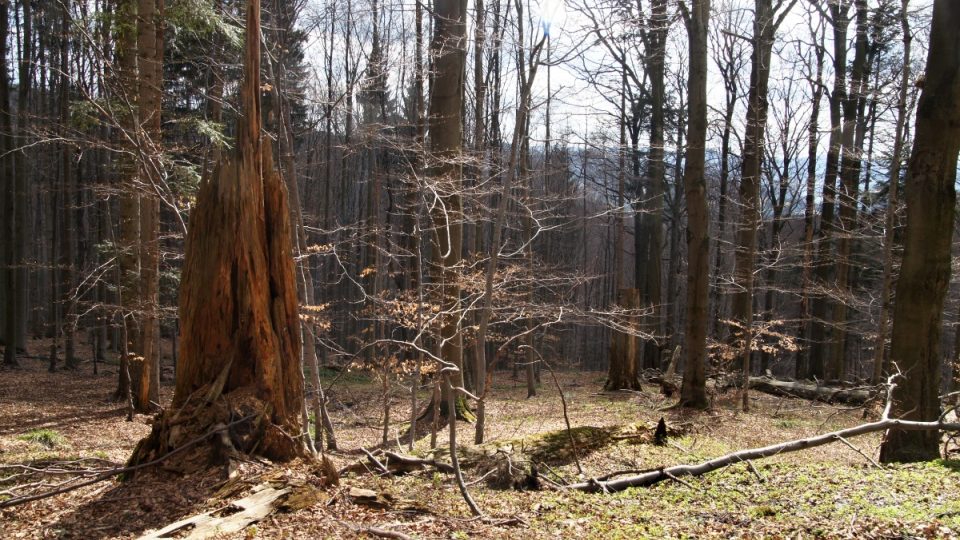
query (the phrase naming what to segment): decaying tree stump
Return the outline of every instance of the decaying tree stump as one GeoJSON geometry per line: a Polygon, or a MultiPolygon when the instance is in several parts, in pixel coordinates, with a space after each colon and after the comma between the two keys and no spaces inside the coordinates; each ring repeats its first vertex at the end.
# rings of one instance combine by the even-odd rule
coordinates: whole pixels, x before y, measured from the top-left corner
{"type": "Polygon", "coordinates": [[[173,408],[155,419],[153,432],[138,445],[130,462],[138,463],[167,452],[189,438],[248,415],[251,420],[213,437],[206,445],[213,461],[228,462],[235,452],[256,454],[275,460],[287,460],[308,454],[301,438],[300,411],[303,402],[298,311],[287,194],[274,167],[270,144],[261,138],[260,81],[260,0],[248,0],[244,74],[235,148],[201,186],[196,206],[191,214],[179,308],[182,333],[173,408]]]}

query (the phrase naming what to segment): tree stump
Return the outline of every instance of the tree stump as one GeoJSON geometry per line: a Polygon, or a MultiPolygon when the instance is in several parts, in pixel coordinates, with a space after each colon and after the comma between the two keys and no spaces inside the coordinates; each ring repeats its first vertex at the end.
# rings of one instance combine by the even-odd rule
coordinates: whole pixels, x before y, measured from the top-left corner
{"type": "Polygon", "coordinates": [[[306,455],[299,415],[303,402],[303,385],[300,367],[300,332],[290,222],[286,189],[274,167],[270,144],[262,142],[260,100],[260,0],[248,0],[244,79],[241,89],[242,117],[238,119],[236,149],[216,166],[213,176],[201,185],[196,207],[191,214],[180,297],[181,340],[173,407],[155,420],[153,432],[139,444],[130,461],[136,463],[156,458],[190,439],[221,429],[199,445],[213,462],[230,462],[237,451],[283,461],[306,455]]]}

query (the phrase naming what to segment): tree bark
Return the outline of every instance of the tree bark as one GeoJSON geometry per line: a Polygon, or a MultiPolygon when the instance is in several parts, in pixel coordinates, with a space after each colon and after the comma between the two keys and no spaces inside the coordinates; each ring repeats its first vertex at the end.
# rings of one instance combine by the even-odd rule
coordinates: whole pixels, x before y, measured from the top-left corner
{"type": "Polygon", "coordinates": [[[16,251],[14,246],[15,232],[15,215],[17,202],[11,153],[14,145],[11,134],[12,120],[10,100],[7,53],[7,46],[9,30],[8,2],[0,2],[0,74],[0,141],[3,154],[0,158],[0,165],[3,171],[3,235],[2,245],[4,249],[2,281],[3,290],[4,354],[3,365],[8,368],[16,367],[18,363],[16,350],[17,338],[16,324],[17,316],[15,297],[16,293],[16,251]]]}
{"type": "MultiPolygon", "coordinates": [[[[931,421],[939,418],[940,338],[942,310],[951,270],[951,245],[955,214],[957,161],[960,150],[960,31],[960,5],[950,0],[935,0],[925,81],[918,105],[914,142],[905,187],[906,219],[903,260],[897,287],[890,358],[903,374],[903,380],[894,391],[894,414],[908,420],[931,421]]],[[[880,459],[884,462],[901,462],[933,459],[939,456],[938,432],[911,432],[895,429],[890,431],[881,448],[880,459]]]]}
{"type": "Polygon", "coordinates": [[[903,149],[904,129],[906,118],[907,97],[909,89],[911,73],[910,66],[912,37],[910,31],[908,11],[909,0],[901,0],[901,28],[903,44],[903,62],[897,108],[897,116],[891,164],[888,179],[888,191],[883,250],[883,271],[880,300],[881,306],[878,323],[877,337],[874,354],[873,379],[874,383],[881,383],[886,367],[884,361],[891,303],[891,295],[893,268],[893,246],[895,239],[896,216],[898,207],[898,196],[903,149]]]}
{"type": "MultiPolygon", "coordinates": [[[[438,299],[443,313],[439,338],[441,342],[441,358],[459,368],[453,376],[454,386],[463,387],[462,337],[459,322],[460,301],[459,266],[461,261],[463,224],[461,190],[462,170],[460,156],[462,149],[462,120],[464,71],[466,51],[466,0],[437,0],[434,5],[434,33],[430,46],[434,58],[429,106],[430,175],[435,183],[439,199],[431,215],[436,241],[432,251],[437,280],[441,288],[438,299]]],[[[441,414],[446,418],[453,413],[447,409],[447,385],[443,385],[443,394],[440,401],[441,414]]],[[[462,417],[467,404],[459,394],[455,397],[457,417],[462,417]]]]}
{"type": "MultiPolygon", "coordinates": [[[[748,95],[746,122],[746,134],[743,149],[739,195],[741,215],[736,234],[736,244],[734,278],[738,288],[732,303],[732,319],[739,325],[734,333],[739,351],[739,362],[745,382],[750,373],[750,359],[753,347],[754,286],[757,246],[757,233],[760,226],[760,186],[761,164],[764,156],[765,134],[768,106],[768,91],[771,54],[776,31],[782,18],[775,18],[775,9],[772,0],[755,0],[755,9],[750,84],[748,95]]],[[[743,384],[742,404],[744,409],[748,408],[747,385],[743,384]]]]}
{"type": "MultiPolygon", "coordinates": [[[[814,265],[814,281],[819,287],[828,288],[834,266],[831,262],[833,238],[835,234],[836,190],[841,148],[842,118],[841,107],[846,94],[847,30],[850,21],[849,14],[850,0],[839,0],[829,5],[829,20],[832,26],[833,40],[833,87],[829,95],[830,122],[831,126],[822,192],[822,202],[816,261],[814,265]]],[[[830,297],[822,292],[811,301],[809,375],[821,379],[825,377],[829,351],[827,318],[830,314],[830,297]]]]}
{"type": "Polygon", "coordinates": [[[153,410],[153,403],[159,404],[160,347],[159,294],[159,224],[160,201],[156,190],[160,180],[159,146],[161,133],[162,72],[163,60],[163,0],[139,0],[137,53],[139,77],[137,112],[139,125],[143,132],[139,166],[140,180],[145,186],[139,197],[140,203],[139,228],[140,236],[138,244],[140,273],[138,301],[140,321],[140,333],[136,352],[142,358],[135,398],[135,407],[142,412],[153,410]]]}
{"type": "Polygon", "coordinates": [[[710,10],[710,0],[693,0],[691,10],[685,13],[689,44],[688,117],[687,142],[683,180],[688,216],[687,247],[688,256],[685,337],[686,358],[681,391],[681,405],[694,408],[706,408],[708,404],[705,385],[706,347],[709,301],[709,211],[707,201],[705,174],[705,155],[707,120],[708,31],[710,10]]]}
{"type": "Polygon", "coordinates": [[[180,300],[182,335],[173,408],[155,422],[152,434],[139,444],[131,461],[140,463],[177,445],[173,421],[181,415],[190,419],[198,432],[208,431],[211,423],[223,423],[232,416],[256,415],[248,436],[231,438],[235,449],[282,461],[306,455],[299,415],[303,401],[303,383],[300,365],[300,330],[293,262],[292,236],[286,190],[273,165],[271,146],[262,139],[260,88],[260,0],[248,0],[244,70],[235,151],[218,165],[213,177],[202,185],[190,223],[180,300]]]}
{"type": "Polygon", "coordinates": [[[869,65],[867,60],[868,36],[868,17],[866,0],[855,0],[856,18],[856,33],[854,58],[850,74],[849,89],[843,101],[843,123],[841,135],[840,190],[838,199],[840,230],[837,239],[835,259],[836,263],[836,283],[839,300],[834,306],[832,321],[833,332],[830,355],[826,367],[826,377],[831,380],[842,380],[846,374],[846,342],[847,304],[846,297],[850,291],[851,247],[856,221],[861,164],[862,138],[856,136],[865,97],[865,87],[869,65]]]}

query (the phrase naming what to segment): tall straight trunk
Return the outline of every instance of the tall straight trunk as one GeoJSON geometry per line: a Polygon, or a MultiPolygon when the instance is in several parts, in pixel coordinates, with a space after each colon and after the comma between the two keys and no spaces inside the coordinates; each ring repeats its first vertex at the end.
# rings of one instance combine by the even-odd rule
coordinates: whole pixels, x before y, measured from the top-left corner
{"type": "Polygon", "coordinates": [[[137,352],[142,358],[134,407],[141,411],[150,411],[159,400],[160,348],[159,294],[159,220],[160,202],[157,190],[160,180],[159,146],[160,142],[163,51],[163,24],[164,0],[139,0],[137,53],[139,77],[137,110],[139,126],[143,129],[145,153],[140,156],[139,179],[146,186],[140,196],[140,236],[139,240],[140,278],[139,286],[140,334],[137,352]]]}
{"type": "Polygon", "coordinates": [[[708,404],[705,387],[706,343],[709,301],[709,211],[707,201],[705,174],[705,161],[707,121],[708,32],[710,9],[710,0],[692,0],[692,10],[685,12],[689,46],[688,114],[687,145],[685,160],[686,164],[683,177],[688,217],[687,246],[688,256],[685,337],[686,360],[684,368],[680,403],[685,407],[706,408],[708,404]]]}
{"type": "MultiPolygon", "coordinates": [[[[477,161],[474,166],[476,171],[476,182],[478,186],[486,180],[487,165],[485,161],[486,153],[485,133],[486,129],[485,111],[486,89],[484,69],[484,63],[486,28],[486,14],[483,0],[475,0],[474,5],[475,28],[474,33],[474,92],[475,96],[474,109],[474,156],[477,161]]],[[[483,443],[485,416],[485,396],[487,389],[487,363],[485,353],[485,341],[480,341],[478,329],[478,336],[474,350],[474,383],[476,392],[481,398],[476,405],[475,443],[483,443]]],[[[474,226],[474,252],[480,254],[483,248],[483,224],[479,220],[474,226]]],[[[478,320],[483,318],[482,313],[477,316],[478,320]]],[[[492,252],[498,248],[491,248],[492,252]]]]}
{"type": "MultiPolygon", "coordinates": [[[[636,287],[640,290],[644,308],[651,311],[647,330],[658,336],[663,330],[662,260],[663,236],[664,192],[666,178],[664,138],[665,122],[665,63],[666,43],[669,27],[666,0],[655,0],[651,4],[650,28],[645,31],[645,46],[648,50],[645,65],[650,82],[651,101],[649,147],[645,182],[647,190],[644,194],[643,215],[635,220],[636,274],[637,282],[636,287]],[[636,226],[638,221],[643,222],[643,227],[636,226]],[[639,271],[641,266],[645,268],[644,272],[639,271]],[[641,236],[641,229],[647,234],[641,236]]],[[[660,368],[660,348],[655,340],[647,340],[643,354],[643,368],[660,368]]]]}
{"type": "MultiPolygon", "coordinates": [[[[140,234],[140,211],[136,183],[136,165],[132,157],[135,149],[129,147],[129,141],[136,133],[137,29],[133,24],[118,24],[116,28],[117,79],[114,83],[115,100],[119,103],[119,131],[125,132],[116,134],[117,144],[124,149],[115,161],[120,193],[118,205],[118,246],[117,263],[119,276],[118,291],[120,325],[125,342],[117,349],[130,352],[139,341],[139,317],[137,301],[139,285],[139,267],[138,246],[140,234]]],[[[129,393],[127,373],[131,370],[131,354],[122,354],[118,386],[114,396],[118,400],[124,400],[129,393]]],[[[116,0],[116,17],[123,21],[136,21],[138,6],[136,0],[116,0]]]]}
{"type": "MultiPolygon", "coordinates": [[[[13,164],[12,187],[13,209],[11,216],[13,220],[12,235],[9,240],[12,251],[10,277],[8,281],[8,300],[12,305],[8,312],[10,319],[8,325],[13,324],[14,328],[12,343],[14,349],[26,350],[26,329],[28,317],[27,227],[28,207],[30,200],[26,179],[27,171],[27,157],[25,148],[29,143],[30,130],[29,121],[29,103],[31,98],[33,49],[32,24],[33,20],[31,0],[21,0],[19,7],[22,15],[20,46],[18,65],[18,77],[16,139],[10,147],[13,164]]],[[[10,356],[11,362],[15,364],[15,352],[10,356]]]]}
{"type": "Polygon", "coordinates": [[[17,287],[15,238],[17,197],[14,177],[12,152],[14,145],[12,138],[12,117],[10,103],[7,51],[9,27],[9,11],[7,2],[0,2],[0,79],[0,150],[3,154],[0,158],[0,165],[3,171],[3,234],[2,245],[4,249],[3,266],[3,295],[4,303],[3,312],[5,350],[3,364],[7,367],[14,367],[18,365],[17,355],[17,306],[15,300],[17,287]]]}
{"type": "MultiPolygon", "coordinates": [[[[619,122],[620,126],[617,179],[613,253],[612,286],[617,308],[635,312],[639,307],[639,291],[622,287],[625,282],[623,261],[625,249],[625,206],[627,141],[626,130],[627,117],[626,110],[626,65],[621,67],[620,110],[619,122]]],[[[635,318],[634,312],[626,316],[632,323],[624,325],[630,330],[612,330],[611,335],[608,376],[604,386],[605,390],[640,389],[640,384],[637,370],[638,356],[637,338],[632,333],[637,325],[632,322],[635,318]]]]}
{"type": "MultiPolygon", "coordinates": [[[[822,192],[822,202],[817,251],[814,266],[814,284],[827,289],[834,266],[831,253],[836,227],[835,221],[837,180],[841,150],[842,120],[841,107],[846,94],[847,30],[850,21],[849,14],[850,0],[840,0],[829,5],[829,20],[832,26],[833,42],[833,87],[829,95],[830,122],[831,126],[822,192]]],[[[829,335],[827,320],[830,314],[830,297],[822,292],[813,298],[811,309],[810,349],[808,369],[810,377],[821,379],[825,378],[828,361],[829,335]]]]}
{"type": "MultiPolygon", "coordinates": [[[[893,392],[892,416],[910,420],[933,421],[940,416],[939,388],[941,359],[940,340],[942,310],[951,272],[951,248],[955,214],[957,162],[960,151],[960,31],[960,4],[951,0],[935,0],[925,81],[918,105],[914,142],[905,185],[906,219],[903,260],[897,286],[890,356],[902,373],[893,392]]],[[[939,457],[940,431],[914,432],[891,429],[881,447],[880,458],[882,462],[926,461],[939,457]]]]}
{"type": "Polygon", "coordinates": [[[624,272],[623,263],[625,247],[625,218],[624,214],[626,182],[626,155],[627,149],[626,126],[626,65],[621,67],[620,108],[618,120],[619,126],[619,139],[617,159],[617,178],[615,218],[613,257],[613,268],[612,277],[614,294],[617,294],[625,281],[623,277],[624,272]]]}
{"type": "Polygon", "coordinates": [[[683,97],[679,95],[676,122],[677,127],[675,153],[675,159],[673,175],[674,180],[673,185],[672,226],[670,227],[669,242],[670,252],[668,265],[667,286],[667,291],[666,295],[668,299],[665,332],[670,338],[670,348],[674,348],[679,344],[681,333],[678,329],[680,322],[680,308],[678,284],[678,278],[681,266],[681,228],[682,224],[681,199],[685,186],[683,180],[683,166],[684,132],[686,121],[684,109],[686,103],[683,97]]]}
{"type": "Polygon", "coordinates": [[[745,411],[748,407],[747,386],[746,382],[750,374],[750,360],[753,348],[754,286],[757,246],[757,234],[760,223],[760,185],[761,163],[764,155],[765,133],[768,105],[768,90],[772,47],[778,23],[775,19],[773,0],[755,0],[755,10],[750,84],[748,95],[746,122],[746,133],[743,149],[739,195],[741,214],[736,234],[736,244],[734,278],[737,288],[732,305],[732,318],[738,325],[734,334],[737,338],[738,356],[743,375],[742,405],[745,411]]]}
{"type": "Polygon", "coordinates": [[[869,63],[867,57],[868,8],[866,0],[855,0],[856,16],[856,32],[854,60],[851,68],[848,91],[843,102],[843,123],[841,137],[840,189],[838,198],[840,231],[837,237],[836,256],[836,284],[839,300],[834,307],[832,320],[833,332],[830,357],[826,367],[826,378],[833,380],[842,380],[846,373],[846,346],[847,303],[846,297],[850,291],[850,263],[852,237],[855,233],[861,163],[862,139],[856,132],[860,123],[869,63]]]}
{"type": "MultiPolygon", "coordinates": [[[[69,369],[79,369],[80,362],[76,354],[75,338],[77,325],[77,294],[74,290],[77,280],[77,234],[76,203],[79,195],[77,177],[73,172],[73,150],[69,144],[63,143],[60,148],[61,156],[61,192],[64,203],[61,211],[63,223],[61,239],[63,243],[62,288],[60,296],[66,307],[62,333],[65,341],[65,366],[69,369]]],[[[70,1],[64,0],[61,5],[60,37],[59,50],[60,58],[59,101],[61,129],[65,129],[69,121],[70,87],[69,43],[71,26],[70,1]]]]}
{"type": "MultiPolygon", "coordinates": [[[[803,247],[800,316],[798,335],[805,336],[810,318],[810,291],[812,284],[814,246],[816,178],[819,144],[819,120],[823,90],[823,71],[825,51],[822,46],[823,34],[815,50],[816,64],[816,79],[811,81],[812,101],[811,115],[808,124],[808,146],[806,172],[806,182],[803,247]]],[[[801,347],[796,351],[795,368],[795,377],[801,379],[809,377],[808,348],[801,347]]]]}
{"type": "MultiPolygon", "coordinates": [[[[452,378],[455,386],[463,387],[462,337],[459,322],[459,313],[461,305],[458,267],[461,261],[463,224],[461,190],[462,180],[462,167],[460,159],[462,148],[463,79],[466,45],[466,0],[436,0],[434,4],[434,34],[429,47],[434,58],[429,103],[429,119],[430,175],[437,186],[441,204],[435,205],[431,216],[436,242],[432,251],[437,280],[441,285],[439,302],[443,315],[440,329],[441,353],[442,360],[458,370],[452,378]]],[[[443,385],[440,407],[443,416],[452,420],[454,414],[461,416],[466,405],[461,395],[456,397],[457,412],[447,410],[449,385],[443,385]]]]}
{"type": "MultiPolygon", "coordinates": [[[[524,187],[524,193],[527,205],[532,205],[534,197],[533,178],[531,171],[530,136],[530,122],[528,116],[522,124],[520,169],[519,174],[524,187]]],[[[534,326],[535,322],[531,316],[525,319],[526,334],[524,338],[525,350],[525,377],[527,389],[527,398],[535,397],[536,393],[536,366],[534,326]]],[[[534,252],[533,247],[533,225],[532,218],[527,214],[523,221],[523,235],[522,240],[525,244],[524,257],[528,272],[532,275],[533,271],[534,252]]],[[[534,292],[534,284],[531,280],[526,292],[526,301],[532,304],[534,292]]],[[[526,69],[522,60],[524,52],[519,50],[521,73],[525,73],[526,69]]]]}
{"type": "Polygon", "coordinates": [[[887,366],[884,361],[890,309],[893,267],[893,246],[895,239],[896,216],[897,212],[900,175],[903,151],[904,131],[906,120],[907,99],[909,90],[911,73],[910,66],[912,37],[910,31],[908,8],[909,0],[901,0],[901,10],[900,17],[903,46],[903,64],[897,106],[897,115],[893,150],[888,179],[888,193],[884,235],[883,258],[883,272],[880,301],[881,306],[878,323],[877,338],[874,351],[873,382],[877,384],[881,383],[887,366]]]}

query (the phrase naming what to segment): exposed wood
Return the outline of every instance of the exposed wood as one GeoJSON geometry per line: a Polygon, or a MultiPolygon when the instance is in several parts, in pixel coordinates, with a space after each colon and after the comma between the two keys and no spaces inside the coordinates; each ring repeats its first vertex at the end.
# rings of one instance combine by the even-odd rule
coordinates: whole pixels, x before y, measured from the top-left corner
{"type": "Polygon", "coordinates": [[[130,463],[148,460],[175,445],[182,432],[202,432],[234,415],[259,414],[246,431],[230,436],[238,451],[282,461],[307,455],[302,434],[303,378],[300,366],[300,325],[294,273],[292,236],[286,188],[274,167],[270,144],[263,141],[260,96],[260,1],[247,1],[247,29],[241,102],[243,115],[238,119],[236,147],[202,186],[190,220],[180,300],[181,340],[173,407],[155,420],[152,434],[139,444],[130,463]],[[194,396],[206,394],[215,389],[214,399],[198,405],[194,396]],[[211,384],[225,374],[223,385],[211,384]],[[184,411],[183,424],[173,422],[184,411]]]}
{"type": "Polygon", "coordinates": [[[868,387],[848,388],[833,386],[827,386],[805,381],[791,381],[779,380],[765,376],[763,377],[750,377],[749,382],[750,389],[774,395],[788,397],[795,397],[829,403],[843,403],[853,405],[861,405],[879,396],[880,392],[879,387],[868,387]]]}
{"type": "Polygon", "coordinates": [[[268,482],[257,486],[252,494],[232,502],[224,508],[192,516],[169,525],[158,531],[141,536],[139,540],[152,540],[170,538],[183,538],[187,540],[198,540],[240,532],[249,525],[263,519],[272,513],[279,505],[280,498],[291,492],[290,488],[275,489],[268,482]],[[226,510],[240,510],[221,517],[214,516],[226,510]],[[179,534],[189,526],[190,532],[185,536],[179,534]]]}

